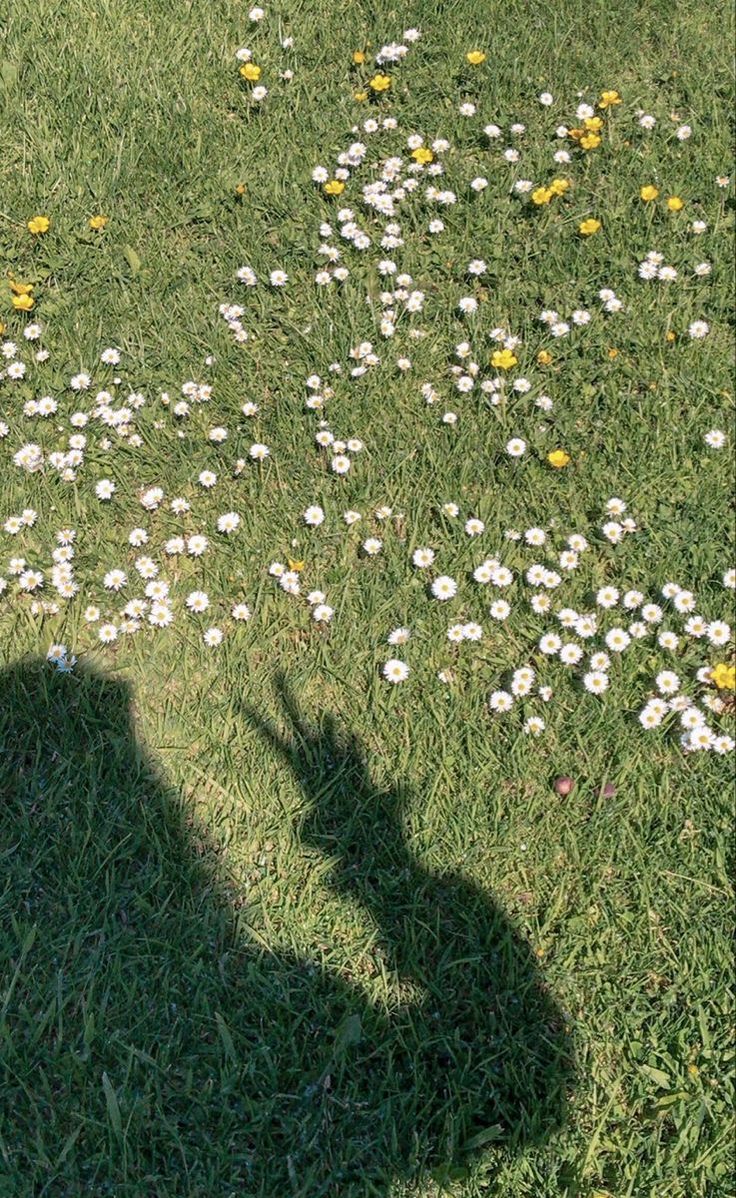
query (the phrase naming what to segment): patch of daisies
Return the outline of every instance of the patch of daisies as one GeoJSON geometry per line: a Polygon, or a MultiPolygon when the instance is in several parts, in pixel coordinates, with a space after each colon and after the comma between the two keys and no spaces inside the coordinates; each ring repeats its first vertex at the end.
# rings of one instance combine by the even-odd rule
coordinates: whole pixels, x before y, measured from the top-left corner
{"type": "MultiPolygon", "coordinates": [[[[727,648],[732,632],[726,621],[697,614],[692,592],[671,582],[661,595],[648,596],[627,585],[599,587],[583,612],[557,601],[557,595],[578,568],[584,555],[606,543],[616,545],[638,530],[623,501],[615,497],[606,504],[605,518],[589,538],[575,531],[555,553],[555,561],[534,561],[515,574],[499,555],[486,557],[472,572],[472,580],[494,594],[483,615],[451,621],[445,634],[450,645],[481,645],[491,629],[513,618],[514,607],[531,612],[549,625],[530,650],[535,662],[514,665],[488,699],[492,713],[503,716],[533,693],[548,704],[554,693],[546,678],[554,665],[563,667],[583,692],[603,696],[621,671],[616,663],[640,643],[674,655],[700,640],[713,652],[727,648]]],[[[410,318],[426,316],[427,295],[436,293],[430,281],[421,284],[400,265],[408,228],[426,237],[444,233],[445,222],[432,211],[459,204],[490,186],[482,174],[450,187],[437,183],[446,173],[445,160],[452,148],[448,138],[428,139],[415,131],[403,137],[395,117],[370,117],[331,166],[318,165],[311,180],[330,197],[342,197],[348,181],[370,176],[353,195],[353,207],[338,206],[333,220],[319,223],[315,284],[322,289],[356,276],[375,325],[369,337],[351,350],[352,363],[331,363],[329,373],[350,383],[388,359],[374,348],[376,335],[389,342],[401,331],[411,340],[421,341],[427,331],[410,318]]],[[[555,403],[544,385],[516,371],[523,348],[521,337],[503,325],[481,330],[475,321],[487,263],[480,256],[469,259],[462,278],[473,285],[457,298],[456,319],[469,323],[467,336],[448,355],[446,382],[421,382],[419,390],[427,405],[440,407],[442,424],[455,425],[460,418],[457,401],[477,390],[486,406],[514,414],[522,400],[549,414],[555,403]]],[[[711,730],[704,714],[695,732],[695,711],[725,712],[725,700],[707,690],[713,667],[704,663],[681,680],[672,668],[659,671],[638,721],[645,730],[683,716],[682,744],[687,749],[710,747],[721,753],[734,747],[729,736],[711,730]],[[698,704],[688,681],[703,692],[698,704]]],[[[545,308],[538,318],[551,342],[582,335],[598,321],[625,311],[626,306],[613,287],[602,287],[595,296],[595,310],[581,305],[565,312],[545,308]]],[[[346,450],[363,439],[337,440],[324,414],[336,387],[316,372],[308,377],[306,407],[320,415],[316,443],[341,455],[331,463],[337,473],[346,474],[351,466],[346,450]]],[[[426,572],[428,601],[449,604],[460,601],[468,580],[437,568],[438,552],[428,545],[412,552],[411,567],[426,572]]],[[[381,673],[390,684],[404,683],[412,673],[409,661],[396,655],[383,662],[381,673]]],[[[300,574],[275,561],[270,570],[285,592],[300,597],[300,574]]],[[[329,623],[335,613],[320,590],[307,596],[314,620],[329,623]]],[[[515,435],[502,442],[502,450],[512,459],[523,457],[530,449],[526,436],[515,435]]],[[[522,535],[525,546],[550,549],[550,531],[531,527],[522,535]]],[[[356,550],[370,559],[384,550],[381,536],[362,538],[356,550]]],[[[410,644],[412,631],[402,625],[387,636],[391,648],[410,644]]],[[[542,714],[530,714],[524,719],[524,731],[539,736],[546,726],[542,714]]],[[[707,321],[695,320],[687,327],[690,340],[701,341],[710,331],[707,321]]],[[[468,537],[483,537],[484,523],[472,514],[463,523],[468,537]]],[[[402,373],[414,368],[408,347],[390,362],[402,373]]],[[[575,117],[596,128],[595,108],[581,103],[575,117]]],[[[535,194],[533,180],[515,179],[510,186],[517,195],[535,194]]],[[[322,524],[326,517],[321,505],[302,514],[306,525],[322,524]]],[[[727,438],[717,429],[703,437],[710,448],[722,448],[727,438]]],[[[639,269],[640,278],[654,277],[662,264],[661,254],[647,256],[653,273],[639,269]]],[[[503,161],[515,167],[522,154],[511,144],[502,153],[503,161]]],[[[566,195],[570,182],[556,179],[550,194],[566,195]]],[[[499,125],[484,128],[491,144],[503,136],[499,125]]],[[[569,164],[572,153],[556,149],[554,164],[569,164]]],[[[447,503],[442,514],[454,520],[461,513],[458,505],[447,503]]],[[[518,143],[527,130],[512,123],[508,135],[518,143]]],[[[694,278],[708,278],[709,263],[695,264],[694,278]]],[[[349,526],[363,517],[350,509],[341,517],[349,526]]],[[[441,683],[453,680],[451,666],[438,671],[441,683]]],[[[476,107],[467,103],[460,109],[463,116],[476,116],[476,107]]],[[[690,231],[699,236],[708,226],[697,220],[690,231]]],[[[571,130],[558,126],[554,136],[563,141],[571,130]]],[[[733,587],[733,571],[724,573],[724,586],[733,587]]],[[[652,119],[639,124],[649,132],[657,122],[652,119]]],[[[684,127],[677,140],[686,141],[690,131],[684,127]]],[[[511,529],[508,540],[523,539],[511,529]]]]}
{"type": "MultiPolygon", "coordinates": [[[[680,728],[683,748],[690,750],[710,748],[720,754],[733,750],[733,738],[712,728],[707,720],[726,712],[726,700],[714,689],[713,666],[706,659],[728,649],[733,631],[725,621],[701,616],[694,591],[670,581],[651,598],[636,588],[609,583],[592,592],[585,611],[567,604],[561,597],[586,555],[595,554],[603,540],[615,542],[638,531],[621,498],[613,498],[605,505],[607,518],[588,536],[573,531],[561,541],[552,532],[534,526],[521,533],[508,529],[505,540],[534,554],[538,560],[512,568],[504,561],[509,552],[483,558],[469,575],[441,572],[437,551],[428,546],[414,550],[410,562],[427,575],[427,599],[476,611],[478,619],[450,621],[445,635],[452,646],[467,642],[478,646],[488,637],[497,642],[497,628],[519,612],[528,626],[530,613],[539,618],[539,632],[535,643],[530,643],[524,660],[510,666],[489,696],[489,707],[496,717],[520,708],[524,712],[523,731],[539,736],[546,726],[541,712],[528,713],[532,699],[548,704],[555,693],[552,683],[561,666],[579,690],[601,697],[621,678],[620,662],[626,654],[662,652],[664,668],[651,679],[651,694],[637,717],[643,729],[654,729],[665,723],[680,728]],[[490,594],[484,614],[478,612],[472,584],[490,594]],[[702,663],[694,669],[689,663],[696,648],[702,663]]],[[[383,667],[384,678],[393,683],[403,682],[409,675],[409,663],[392,657],[383,667]]],[[[467,536],[480,537],[484,533],[483,522],[471,517],[464,523],[467,536]]],[[[408,644],[411,630],[399,629],[389,637],[389,644],[408,644]]],[[[725,571],[722,581],[727,592],[736,586],[736,570],[725,571]]],[[[452,665],[439,671],[440,682],[453,681],[452,665]]],[[[461,517],[457,505],[447,504],[444,513],[455,519],[461,517]]]]}
{"type": "MultiPolygon", "coordinates": [[[[16,342],[4,342],[3,356],[21,369],[1,372],[9,419],[0,421],[0,447],[9,456],[2,469],[28,476],[27,489],[35,504],[3,515],[2,531],[11,549],[3,564],[0,558],[0,595],[25,604],[33,617],[57,616],[73,601],[93,639],[106,645],[145,629],[165,631],[184,616],[218,619],[201,633],[206,646],[218,647],[227,631],[250,618],[250,608],[235,586],[231,595],[210,594],[211,560],[241,530],[241,514],[226,502],[237,498],[239,475],[264,463],[271,453],[266,444],[253,440],[242,459],[226,451],[231,438],[240,443],[240,427],[209,423],[204,413],[213,393],[210,384],[189,379],[182,384],[178,398],[164,392],[150,398],[122,378],[121,352],[112,346],[102,350],[97,369],[75,373],[40,399],[24,398],[30,391],[52,390],[43,372],[50,370],[48,349],[38,349],[25,361],[16,342]],[[181,493],[172,493],[166,477],[167,452],[160,447],[182,441],[189,455],[188,480],[181,493]],[[81,529],[71,525],[59,526],[45,543],[37,535],[40,513],[46,528],[57,505],[48,503],[58,493],[58,506],[70,510],[81,504],[81,529]],[[95,560],[97,551],[85,544],[84,526],[101,521],[104,508],[111,510],[113,537],[105,541],[104,561],[95,560]],[[223,495],[221,510],[213,516],[211,495],[223,495]],[[30,423],[34,440],[23,439],[30,423]],[[130,519],[131,504],[138,514],[130,519]]],[[[40,344],[45,331],[38,321],[25,327],[26,341],[40,344]]],[[[256,418],[258,405],[244,405],[241,414],[256,418]]]]}
{"type": "MultiPolygon", "coordinates": [[[[501,544],[490,544],[484,520],[450,500],[434,513],[437,535],[430,544],[412,544],[412,517],[382,504],[365,513],[339,502],[341,489],[363,455],[370,434],[350,417],[352,392],[367,375],[380,370],[416,377],[417,419],[424,406],[448,429],[467,419],[484,423],[484,435],[501,462],[546,452],[553,429],[538,422],[569,400],[541,371],[563,342],[580,349],[596,327],[631,311],[637,286],[704,285],[713,270],[707,258],[673,266],[660,251],[650,250],[625,278],[519,319],[519,329],[496,313],[481,243],[452,266],[450,313],[430,268],[422,278],[406,268],[406,258],[433,263],[451,214],[469,207],[500,190],[525,207],[575,209],[577,163],[601,147],[604,124],[621,100],[616,91],[604,92],[597,106],[581,101],[568,123],[559,123],[550,92],[538,97],[549,117],[549,171],[526,168],[535,158],[525,125],[483,112],[483,101],[464,97],[456,110],[469,129],[478,123],[473,152],[460,140],[403,129],[385,102],[420,31],[406,30],[401,42],[383,45],[373,59],[375,106],[332,160],[312,167],[311,180],[323,206],[314,227],[314,264],[308,280],[290,276],[277,260],[260,274],[247,262],[234,269],[234,295],[218,309],[236,344],[247,345],[257,320],[252,299],[312,285],[328,302],[357,304],[366,324],[342,361],[315,362],[303,383],[304,446],[319,448],[319,502],[311,502],[296,516],[301,530],[340,527],[365,563],[376,562],[399,529],[407,582],[419,579],[427,607],[448,614],[436,651],[443,659],[436,682],[452,686],[469,654],[478,655],[492,719],[519,718],[526,735],[543,735],[548,705],[571,686],[594,702],[621,685],[624,660],[660,658],[646,681],[636,718],[643,730],[674,729],[685,751],[731,752],[734,740],[721,726],[728,710],[733,631],[719,612],[705,611],[692,584],[672,582],[647,594],[621,577],[610,581],[610,548],[638,535],[638,525],[623,499],[612,497],[591,527],[561,533],[558,523],[507,530],[501,544]],[[440,368],[422,369],[422,343],[436,324],[452,330],[440,368]],[[457,564],[457,524],[479,551],[472,569],[457,564]],[[604,562],[609,582],[595,587],[591,580],[604,562]]],[[[215,560],[242,531],[237,480],[268,461],[272,449],[258,434],[262,405],[250,396],[218,423],[206,419],[214,388],[201,378],[183,381],[176,394],[147,395],[125,380],[120,350],[104,348],[95,367],[63,378],[49,370],[42,323],[32,319],[23,330],[23,342],[2,343],[0,434],[1,467],[25,478],[29,505],[0,515],[8,554],[0,567],[0,596],[36,616],[57,616],[72,602],[88,632],[81,637],[109,646],[122,637],[194,626],[205,645],[214,649],[252,613],[236,582],[231,594],[211,591],[215,560]],[[66,523],[40,542],[57,492],[74,494],[82,528],[96,508],[120,509],[103,562],[94,559],[79,528],[66,523]],[[186,453],[188,481],[171,492],[162,443],[186,453]],[[131,495],[139,515],[130,520],[131,495]]],[[[274,583],[325,636],[340,635],[336,601],[324,590],[304,585],[303,562],[286,559],[263,564],[274,583]]],[[[240,46],[235,59],[251,105],[266,99],[267,44],[257,45],[266,12],[253,7],[254,46],[240,46]]],[[[394,687],[412,678],[412,646],[425,635],[403,624],[387,632],[380,675],[394,687]]],[[[681,332],[695,344],[710,336],[710,322],[698,315],[681,332]]],[[[48,650],[58,669],[72,669],[77,658],[60,642],[48,650]]],[[[636,114],[640,137],[653,136],[658,119],[641,111],[636,114]]],[[[720,451],[728,442],[722,429],[703,433],[706,448],[720,451]]],[[[594,236],[602,223],[590,215],[577,227],[580,237],[594,236]]],[[[558,447],[546,455],[552,468],[564,468],[571,458],[558,447]]],[[[708,232],[706,221],[692,220],[687,231],[698,239],[708,232]]],[[[734,591],[736,573],[730,568],[721,576],[725,592],[734,591]]],[[[678,125],[676,141],[688,142],[693,130],[678,125]]],[[[310,558],[310,578],[320,568],[317,554],[310,558]]],[[[292,51],[292,38],[282,37],[281,50],[292,51]]],[[[683,204],[670,196],[670,213],[683,204]]]]}
{"type": "Polygon", "coordinates": [[[273,22],[269,21],[266,10],[260,6],[254,6],[249,9],[247,16],[253,35],[253,44],[239,46],[235,53],[238,72],[248,105],[252,107],[259,107],[266,101],[273,84],[277,79],[282,86],[289,86],[295,74],[293,63],[294,39],[291,35],[279,34],[279,51],[286,59],[286,64],[277,70],[273,64],[273,54],[269,44],[268,34],[273,27],[273,22]]]}

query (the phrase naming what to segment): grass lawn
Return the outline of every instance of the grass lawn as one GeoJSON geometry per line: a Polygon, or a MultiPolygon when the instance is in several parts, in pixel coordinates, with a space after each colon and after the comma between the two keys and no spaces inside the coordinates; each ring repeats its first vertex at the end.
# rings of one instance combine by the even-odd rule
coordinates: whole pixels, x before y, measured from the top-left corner
{"type": "Polygon", "coordinates": [[[255,20],[245,4],[39,2],[7,13],[0,59],[0,1136],[0,1198],[360,1198],[725,1198],[733,1194],[731,885],[734,616],[732,6],[562,0],[555,4],[288,2],[255,20]]]}

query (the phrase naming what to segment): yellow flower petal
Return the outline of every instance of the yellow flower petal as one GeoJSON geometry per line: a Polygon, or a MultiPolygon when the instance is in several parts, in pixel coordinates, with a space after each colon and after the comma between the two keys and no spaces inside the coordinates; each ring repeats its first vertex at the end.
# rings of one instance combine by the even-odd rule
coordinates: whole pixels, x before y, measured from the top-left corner
{"type": "Polygon", "coordinates": [[[432,150],[427,147],[421,146],[412,152],[412,156],[416,162],[424,165],[432,162],[434,157],[432,150]]]}
{"type": "Polygon", "coordinates": [[[618,91],[614,89],[603,90],[598,106],[603,109],[607,108],[611,106],[620,104],[622,102],[621,97],[618,91]]]}

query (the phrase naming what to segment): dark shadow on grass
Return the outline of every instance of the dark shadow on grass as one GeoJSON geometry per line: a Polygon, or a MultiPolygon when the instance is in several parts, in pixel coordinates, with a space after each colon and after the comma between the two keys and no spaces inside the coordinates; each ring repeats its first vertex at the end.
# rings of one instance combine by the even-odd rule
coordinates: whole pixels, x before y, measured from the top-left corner
{"type": "Polygon", "coordinates": [[[113,1195],[117,1198],[388,1196],[397,1181],[423,1178],[416,1193],[430,1193],[428,1175],[459,1178],[490,1145],[503,1156],[543,1142],[564,1120],[564,1097],[572,1079],[570,1038],[527,945],[487,895],[459,875],[430,873],[414,858],[403,837],[403,794],[374,787],[356,741],[343,737],[329,715],[316,728],[307,724],[284,683],[280,684],[286,731],[250,711],[247,718],[294,773],[307,799],[300,836],[332,862],[326,881],[374,923],[387,981],[385,1000],[370,999],[362,988],[296,953],[274,952],[237,932],[235,916],[180,799],[162,781],[136,741],[127,684],[89,671],[66,677],[41,662],[25,662],[0,673],[0,1197],[113,1195]]]}

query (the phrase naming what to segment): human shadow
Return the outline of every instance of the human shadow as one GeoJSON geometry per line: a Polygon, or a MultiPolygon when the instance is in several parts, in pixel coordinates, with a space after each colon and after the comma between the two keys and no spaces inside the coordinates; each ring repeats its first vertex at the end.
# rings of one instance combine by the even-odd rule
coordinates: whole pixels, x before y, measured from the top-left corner
{"type": "Polygon", "coordinates": [[[182,798],[166,785],[135,736],[128,684],[88,669],[68,676],[37,660],[14,665],[0,673],[0,1197],[71,1196],[253,1198],[388,1196],[399,1182],[458,1177],[489,1144],[508,1154],[542,1142],[563,1123],[565,1094],[574,1079],[570,1035],[527,946],[487,894],[458,875],[431,873],[410,852],[402,827],[407,795],[373,786],[359,744],[326,715],[317,727],[307,723],[283,679],[279,684],[285,731],[252,709],[245,719],[291,769],[306,798],[299,835],[329,860],[325,882],[375,924],[386,985],[382,998],[304,955],[270,948],[244,933],[203,831],[192,823],[182,798]]]}

